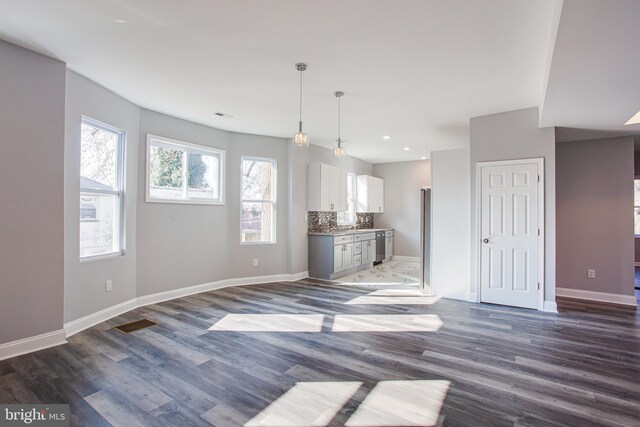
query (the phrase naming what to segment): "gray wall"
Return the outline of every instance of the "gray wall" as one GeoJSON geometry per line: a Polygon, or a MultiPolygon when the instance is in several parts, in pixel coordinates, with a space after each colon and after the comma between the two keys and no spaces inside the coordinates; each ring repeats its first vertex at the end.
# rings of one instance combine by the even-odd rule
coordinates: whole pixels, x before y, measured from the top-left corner
{"type": "Polygon", "coordinates": [[[632,183],[634,178],[633,137],[559,143],[556,149],[557,233],[557,287],[626,295],[634,295],[634,258],[633,211],[634,195],[632,183]],[[596,279],[587,279],[587,269],[596,269],[596,279]]]}
{"type": "MultiPolygon", "coordinates": [[[[634,169],[635,179],[640,179],[640,151],[634,151],[634,169]]],[[[640,237],[636,237],[634,242],[635,248],[635,262],[640,264],[640,237]]]]}
{"type": "Polygon", "coordinates": [[[68,70],[66,76],[66,120],[64,181],[65,185],[64,206],[65,237],[64,243],[65,323],[136,297],[136,229],[138,130],[140,111],[138,107],[86,78],[68,70]],[[125,132],[125,255],[116,257],[79,262],[79,231],[80,141],[81,119],[83,115],[117,128],[125,132]],[[112,292],[105,292],[105,280],[112,280],[112,292]]]}
{"type": "Polygon", "coordinates": [[[249,277],[284,273],[286,268],[287,170],[286,139],[231,133],[143,109],[140,118],[140,145],[138,153],[137,268],[137,292],[139,296],[236,277],[249,277]],[[148,133],[226,150],[225,196],[225,206],[158,203],[146,203],[145,198],[146,137],[148,133]],[[240,159],[242,155],[275,158],[278,166],[277,182],[278,190],[276,244],[262,245],[240,245],[240,159]],[[259,258],[259,267],[252,267],[253,258],[259,258]]]}
{"type": "Polygon", "coordinates": [[[373,175],[373,165],[360,159],[348,156],[342,159],[333,159],[331,150],[312,145],[307,150],[300,150],[292,148],[289,142],[287,150],[290,168],[289,195],[290,205],[289,216],[290,220],[288,225],[289,231],[288,260],[290,260],[288,267],[288,273],[297,273],[307,271],[308,249],[306,212],[307,214],[307,170],[309,162],[321,162],[339,167],[348,172],[373,175]]]}
{"type": "Polygon", "coordinates": [[[287,189],[288,174],[287,159],[287,139],[236,133],[231,133],[230,146],[227,152],[227,207],[229,211],[229,219],[227,248],[229,259],[229,276],[233,278],[281,274],[286,273],[287,235],[287,214],[288,210],[287,189]],[[241,156],[266,157],[276,159],[277,166],[276,244],[240,245],[240,216],[241,160],[241,156]],[[259,259],[259,267],[253,267],[253,259],[259,259]]]}
{"type": "Polygon", "coordinates": [[[552,310],[555,302],[555,282],[556,270],[555,266],[556,236],[555,207],[555,134],[553,128],[539,128],[538,123],[539,116],[537,107],[478,117],[470,119],[470,136],[471,220],[471,293],[477,288],[477,252],[479,239],[476,222],[478,217],[476,167],[478,162],[530,158],[544,158],[545,178],[545,303],[552,310]]]}
{"type": "Polygon", "coordinates": [[[470,217],[469,192],[470,177],[469,172],[470,153],[468,147],[463,149],[436,151],[431,153],[432,193],[431,267],[431,285],[433,294],[442,297],[464,300],[469,299],[469,282],[470,276],[469,263],[470,249],[469,232],[470,217]]]}
{"type": "Polygon", "coordinates": [[[0,344],[61,329],[63,325],[63,197],[65,64],[61,62],[0,40],[0,183],[0,198],[2,205],[0,214],[0,344]]]}
{"type": "Polygon", "coordinates": [[[429,160],[374,164],[374,175],[384,179],[384,213],[375,215],[375,227],[382,228],[394,228],[394,255],[399,256],[420,257],[420,189],[425,186],[431,185],[431,166],[429,160]]]}

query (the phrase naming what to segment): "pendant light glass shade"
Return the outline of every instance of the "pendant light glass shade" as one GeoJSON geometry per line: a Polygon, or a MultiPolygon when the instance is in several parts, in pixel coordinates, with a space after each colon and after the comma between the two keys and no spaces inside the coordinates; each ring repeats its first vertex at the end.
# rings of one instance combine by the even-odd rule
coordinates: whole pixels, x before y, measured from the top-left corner
{"type": "Polygon", "coordinates": [[[342,148],[341,131],[341,118],[340,99],[345,93],[341,91],[336,91],[334,94],[337,99],[338,97],[338,134],[337,145],[333,151],[333,157],[337,159],[344,158],[346,154],[344,149],[342,148]]]}
{"type": "Polygon", "coordinates": [[[296,64],[296,68],[300,73],[300,92],[299,121],[299,125],[298,132],[294,134],[293,139],[293,144],[294,148],[304,149],[309,147],[309,141],[308,134],[303,132],[302,119],[302,100],[303,88],[302,73],[307,69],[307,65],[303,63],[296,64]]]}
{"type": "Polygon", "coordinates": [[[309,146],[308,134],[300,132],[299,132],[295,134],[294,135],[294,139],[293,143],[295,148],[308,148],[309,146]]]}
{"type": "Polygon", "coordinates": [[[295,148],[303,149],[309,147],[309,142],[308,135],[309,134],[302,132],[302,123],[300,120],[299,128],[299,132],[295,133],[293,139],[293,144],[295,148]]]}

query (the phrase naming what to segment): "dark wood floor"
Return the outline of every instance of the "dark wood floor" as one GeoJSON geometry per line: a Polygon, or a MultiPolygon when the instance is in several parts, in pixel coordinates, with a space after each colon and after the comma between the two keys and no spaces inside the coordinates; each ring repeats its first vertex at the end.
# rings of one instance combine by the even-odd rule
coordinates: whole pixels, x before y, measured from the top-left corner
{"type": "MultiPolygon", "coordinates": [[[[68,344],[0,362],[0,403],[70,403],[73,426],[123,426],[244,425],[300,382],[362,382],[361,388],[344,403],[329,425],[344,425],[381,380],[442,380],[450,382],[437,423],[448,426],[545,426],[640,425],[640,322],[636,310],[593,306],[562,300],[560,314],[446,300],[431,305],[387,304],[344,304],[372,290],[338,286],[307,280],[291,283],[280,283],[229,288],[140,308],[71,337],[68,344]],[[324,314],[321,332],[228,332],[207,330],[230,313],[324,314]],[[443,323],[439,330],[420,332],[333,332],[335,316],[346,314],[437,314],[443,323]],[[159,324],[127,335],[111,327],[143,317],[159,324]]],[[[417,396],[399,396],[406,400],[417,396]]]]}

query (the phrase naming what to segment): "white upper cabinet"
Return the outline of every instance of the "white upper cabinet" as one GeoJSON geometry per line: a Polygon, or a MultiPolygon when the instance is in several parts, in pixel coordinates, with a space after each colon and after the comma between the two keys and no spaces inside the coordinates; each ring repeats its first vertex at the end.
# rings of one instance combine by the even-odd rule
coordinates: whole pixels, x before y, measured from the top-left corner
{"type": "Polygon", "coordinates": [[[357,212],[363,213],[367,212],[376,213],[380,213],[384,212],[384,182],[381,178],[365,175],[359,175],[357,178],[357,212]]]}
{"type": "Polygon", "coordinates": [[[347,199],[347,176],[346,172],[336,167],[320,163],[310,163],[308,169],[308,211],[324,211],[341,212],[348,210],[347,199]]]}

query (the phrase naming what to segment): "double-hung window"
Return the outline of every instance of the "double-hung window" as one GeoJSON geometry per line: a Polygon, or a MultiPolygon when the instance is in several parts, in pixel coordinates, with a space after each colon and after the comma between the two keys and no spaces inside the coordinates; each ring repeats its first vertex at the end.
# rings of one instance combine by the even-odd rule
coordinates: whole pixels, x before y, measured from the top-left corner
{"type": "Polygon", "coordinates": [[[356,175],[353,173],[347,173],[347,204],[348,208],[346,211],[337,213],[337,225],[354,225],[356,222],[356,205],[357,201],[356,196],[356,175]]]}
{"type": "Polygon", "coordinates": [[[276,197],[276,161],[273,159],[242,157],[241,204],[241,243],[247,244],[254,243],[275,243],[276,197]]]}
{"type": "Polygon", "coordinates": [[[79,246],[81,258],[86,258],[108,255],[119,255],[123,253],[123,218],[124,174],[123,170],[124,162],[124,132],[88,118],[83,117],[81,125],[80,168],[80,207],[79,246]]]}
{"type": "Polygon", "coordinates": [[[146,198],[147,202],[206,204],[224,205],[224,171],[225,151],[205,146],[193,144],[153,135],[147,135],[147,163],[146,167],[147,175],[146,198]]]}

